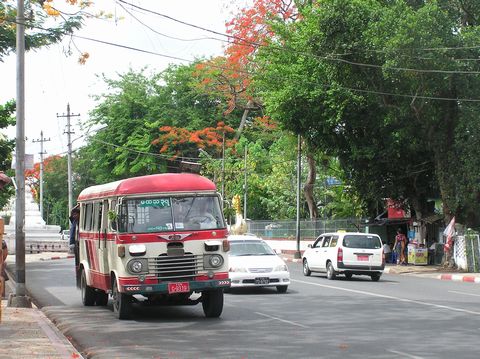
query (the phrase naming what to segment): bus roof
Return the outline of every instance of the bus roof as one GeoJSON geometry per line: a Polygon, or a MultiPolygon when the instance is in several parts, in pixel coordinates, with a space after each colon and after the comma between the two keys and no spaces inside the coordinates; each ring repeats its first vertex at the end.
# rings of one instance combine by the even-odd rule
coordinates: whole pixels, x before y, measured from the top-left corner
{"type": "Polygon", "coordinates": [[[167,173],[163,174],[159,174],[136,177],[126,179],[100,185],[92,186],[85,189],[81,192],[78,198],[79,201],[104,197],[143,194],[155,193],[174,192],[207,191],[216,191],[216,186],[212,181],[200,175],[188,173],[167,173]]]}

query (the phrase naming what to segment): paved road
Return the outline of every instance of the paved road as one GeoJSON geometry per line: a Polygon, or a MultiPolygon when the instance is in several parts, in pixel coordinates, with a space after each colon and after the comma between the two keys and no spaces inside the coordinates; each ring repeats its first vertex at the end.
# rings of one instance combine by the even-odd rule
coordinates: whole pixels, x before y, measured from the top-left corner
{"type": "Polygon", "coordinates": [[[255,291],[237,291],[225,295],[224,311],[220,319],[206,319],[200,306],[182,307],[136,307],[134,321],[118,321],[113,316],[110,302],[108,307],[82,307],[80,300],[80,292],[74,287],[73,261],[68,259],[27,264],[27,286],[32,295],[45,312],[74,343],[85,356],[91,358],[349,358],[478,358],[477,340],[480,328],[480,288],[478,284],[450,282],[434,279],[385,274],[379,282],[373,282],[367,277],[357,277],[350,281],[343,280],[329,281],[323,275],[303,277],[300,264],[290,263],[292,283],[287,294],[278,294],[274,288],[255,291]]]}

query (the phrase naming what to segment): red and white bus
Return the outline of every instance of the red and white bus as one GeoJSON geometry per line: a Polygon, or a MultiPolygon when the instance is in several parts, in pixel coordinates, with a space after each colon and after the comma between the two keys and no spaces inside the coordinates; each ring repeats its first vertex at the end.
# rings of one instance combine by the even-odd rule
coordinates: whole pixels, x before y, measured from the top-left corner
{"type": "Polygon", "coordinates": [[[112,295],[114,312],[119,319],[129,319],[134,301],[156,304],[197,304],[201,302],[206,317],[219,317],[223,309],[223,289],[230,287],[228,272],[228,255],[229,245],[226,225],[222,210],[222,199],[212,181],[199,175],[183,173],[179,174],[159,174],[132,178],[87,188],[79,194],[80,215],[77,237],[77,283],[81,290],[82,300],[85,306],[108,304],[108,294],[112,295]]]}

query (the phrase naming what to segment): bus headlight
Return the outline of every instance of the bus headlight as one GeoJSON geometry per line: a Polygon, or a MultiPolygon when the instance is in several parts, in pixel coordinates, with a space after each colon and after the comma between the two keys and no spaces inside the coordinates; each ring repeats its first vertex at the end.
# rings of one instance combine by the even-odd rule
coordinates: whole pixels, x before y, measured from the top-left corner
{"type": "Polygon", "coordinates": [[[224,262],[224,260],[222,256],[218,254],[214,254],[206,256],[205,257],[204,264],[206,268],[218,268],[222,266],[224,262]]]}
{"type": "Polygon", "coordinates": [[[129,260],[127,267],[130,272],[134,274],[143,273],[147,272],[148,270],[148,265],[146,261],[145,260],[135,259],[130,261],[129,260]]]}

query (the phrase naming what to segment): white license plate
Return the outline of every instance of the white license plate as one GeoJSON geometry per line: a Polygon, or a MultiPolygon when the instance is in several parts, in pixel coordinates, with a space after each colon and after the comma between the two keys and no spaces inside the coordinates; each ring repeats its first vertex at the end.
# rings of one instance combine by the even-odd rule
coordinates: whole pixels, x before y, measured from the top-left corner
{"type": "Polygon", "coordinates": [[[267,277],[264,277],[260,278],[255,278],[255,284],[260,285],[270,284],[269,283],[269,278],[267,277]]]}

